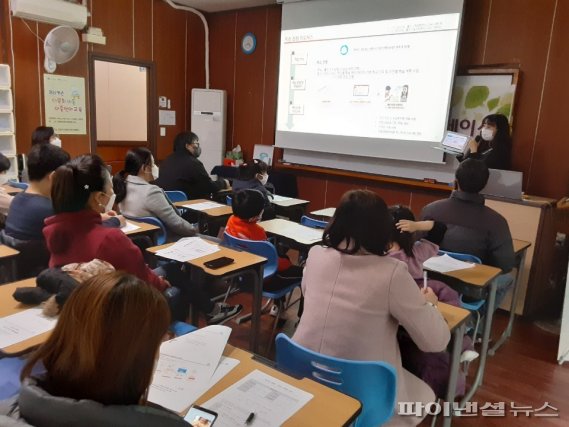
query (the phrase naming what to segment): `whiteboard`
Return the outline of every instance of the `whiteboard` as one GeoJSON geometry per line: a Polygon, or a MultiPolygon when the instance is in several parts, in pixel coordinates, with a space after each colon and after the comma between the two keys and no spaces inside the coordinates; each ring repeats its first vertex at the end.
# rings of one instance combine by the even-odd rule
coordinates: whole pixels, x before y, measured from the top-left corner
{"type": "Polygon", "coordinates": [[[561,328],[559,345],[557,358],[560,365],[564,362],[569,359],[569,264],[568,266],[568,271],[566,283],[565,294],[563,309],[561,328]]]}

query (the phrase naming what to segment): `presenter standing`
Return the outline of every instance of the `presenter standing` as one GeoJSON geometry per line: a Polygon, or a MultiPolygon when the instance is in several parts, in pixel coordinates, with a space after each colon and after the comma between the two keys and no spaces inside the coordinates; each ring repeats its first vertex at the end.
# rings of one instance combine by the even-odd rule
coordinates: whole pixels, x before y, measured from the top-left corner
{"type": "Polygon", "coordinates": [[[511,169],[511,160],[512,144],[508,119],[504,114],[492,114],[485,117],[482,124],[481,130],[479,135],[469,141],[468,149],[463,159],[472,158],[483,160],[486,164],[488,168],[507,170],[511,169]]]}

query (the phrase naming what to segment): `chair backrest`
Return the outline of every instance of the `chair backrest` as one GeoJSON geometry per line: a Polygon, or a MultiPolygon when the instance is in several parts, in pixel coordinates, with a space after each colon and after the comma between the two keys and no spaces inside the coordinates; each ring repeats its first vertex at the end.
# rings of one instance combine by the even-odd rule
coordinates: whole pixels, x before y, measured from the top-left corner
{"type": "Polygon", "coordinates": [[[328,222],[320,220],[317,220],[304,215],[304,216],[301,217],[301,222],[300,220],[301,225],[307,226],[313,228],[317,228],[322,229],[326,228],[328,222]]]}
{"type": "Polygon", "coordinates": [[[231,206],[232,206],[232,196],[228,195],[226,197],[226,205],[231,206]]]}
{"type": "Polygon", "coordinates": [[[466,262],[476,263],[477,264],[481,264],[482,262],[480,258],[476,256],[470,254],[451,252],[447,251],[439,250],[438,254],[441,255],[446,254],[451,257],[458,260],[466,262]]]}
{"type": "Polygon", "coordinates": [[[159,245],[165,244],[167,240],[167,230],[165,225],[158,218],[154,217],[135,217],[122,214],[126,218],[134,221],[141,222],[151,224],[159,227],[160,231],[157,235],[156,244],[159,245]]]}
{"type": "Polygon", "coordinates": [[[256,241],[237,238],[232,236],[225,231],[223,237],[224,242],[226,246],[261,256],[267,259],[267,262],[264,267],[264,279],[271,277],[276,273],[278,265],[278,255],[275,246],[271,243],[267,241],[256,241]]]}
{"type": "Polygon", "coordinates": [[[389,364],[379,361],[355,361],[326,356],[305,348],[294,342],[286,334],[281,333],[276,336],[276,364],[278,369],[292,376],[309,378],[358,399],[362,405],[362,411],[355,424],[358,427],[378,426],[387,422],[393,414],[396,398],[396,370],[389,364]]]}
{"type": "Polygon", "coordinates": [[[189,200],[188,199],[188,198],[184,192],[180,191],[165,191],[166,196],[167,196],[171,203],[181,202],[189,200]]]}
{"type": "Polygon", "coordinates": [[[7,184],[12,187],[20,189],[25,190],[29,187],[29,184],[24,182],[12,181],[8,181],[7,184]]]}

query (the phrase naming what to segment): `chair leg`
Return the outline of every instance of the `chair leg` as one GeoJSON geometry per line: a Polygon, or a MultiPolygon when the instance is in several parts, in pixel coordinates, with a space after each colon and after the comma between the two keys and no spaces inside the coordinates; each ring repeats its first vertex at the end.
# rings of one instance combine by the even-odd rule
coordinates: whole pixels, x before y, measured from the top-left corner
{"type": "Polygon", "coordinates": [[[281,312],[283,312],[284,306],[283,308],[283,303],[280,299],[277,302],[277,313],[273,323],[273,326],[269,341],[266,354],[268,358],[274,340],[276,329],[276,327],[279,321],[281,312]]]}
{"type": "Polygon", "coordinates": [[[474,331],[473,338],[475,342],[477,337],[478,331],[480,324],[480,318],[481,320],[480,312],[478,311],[476,311],[477,318],[476,325],[474,331]]]}

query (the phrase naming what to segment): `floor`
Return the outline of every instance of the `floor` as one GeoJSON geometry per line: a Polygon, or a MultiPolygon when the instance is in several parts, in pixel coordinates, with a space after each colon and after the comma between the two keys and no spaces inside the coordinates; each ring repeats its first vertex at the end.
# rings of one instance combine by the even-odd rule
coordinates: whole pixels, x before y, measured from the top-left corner
{"type": "MultiPolygon", "coordinates": [[[[556,363],[558,336],[540,329],[532,323],[517,317],[512,337],[502,347],[494,357],[489,356],[484,383],[474,397],[474,401],[478,403],[478,415],[474,417],[465,417],[453,420],[453,426],[467,427],[482,426],[533,426],[569,426],[569,362],[561,367],[556,363]],[[522,412],[516,417],[511,412],[511,402],[515,402],[515,407],[530,407],[537,410],[547,402],[558,410],[550,410],[541,413],[557,414],[557,417],[537,417],[533,415],[528,417],[522,412]],[[505,402],[505,415],[496,417],[482,416],[482,406],[487,402],[494,403],[505,402]]],[[[249,322],[238,326],[233,320],[225,324],[233,329],[229,342],[235,346],[247,349],[249,336],[249,322]]],[[[261,353],[265,354],[271,331],[273,318],[266,314],[262,317],[261,334],[261,353]]],[[[494,337],[499,335],[507,323],[507,313],[498,311],[494,324],[494,337]]],[[[244,305],[243,313],[250,312],[250,294],[239,294],[230,297],[230,303],[240,303],[244,305]]],[[[284,326],[285,333],[292,334],[294,330],[296,306],[287,313],[289,319],[284,326]]],[[[473,376],[477,367],[474,362],[470,367],[469,374],[473,376]]],[[[420,426],[430,426],[430,420],[426,419],[420,426]]],[[[268,358],[274,358],[274,348],[272,348],[268,358]]]]}

